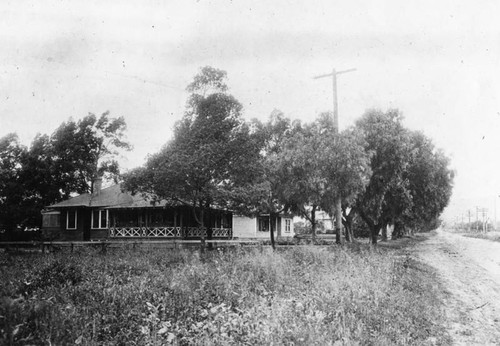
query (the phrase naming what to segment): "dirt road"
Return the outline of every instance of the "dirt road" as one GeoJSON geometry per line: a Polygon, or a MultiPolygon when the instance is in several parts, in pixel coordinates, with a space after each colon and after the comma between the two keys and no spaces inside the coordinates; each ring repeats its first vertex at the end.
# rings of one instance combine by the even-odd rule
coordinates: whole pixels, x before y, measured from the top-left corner
{"type": "Polygon", "coordinates": [[[500,345],[500,243],[487,240],[468,238],[440,230],[435,235],[430,237],[427,241],[420,243],[417,247],[416,255],[423,261],[436,269],[444,281],[446,289],[445,296],[447,321],[443,321],[448,327],[455,344],[460,345],[500,345]]]}

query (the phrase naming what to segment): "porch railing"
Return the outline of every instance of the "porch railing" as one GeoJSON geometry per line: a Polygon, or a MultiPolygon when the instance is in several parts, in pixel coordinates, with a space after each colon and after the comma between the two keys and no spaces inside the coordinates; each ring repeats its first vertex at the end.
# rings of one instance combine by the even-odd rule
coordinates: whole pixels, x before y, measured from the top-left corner
{"type": "Polygon", "coordinates": [[[233,235],[232,230],[231,228],[213,228],[212,231],[212,237],[217,238],[232,238],[233,235]]]}
{"type": "MultiPolygon", "coordinates": [[[[109,227],[109,236],[112,238],[200,238],[208,236],[208,231],[206,227],[109,227]]],[[[232,238],[232,228],[212,228],[212,238],[232,238]]]]}

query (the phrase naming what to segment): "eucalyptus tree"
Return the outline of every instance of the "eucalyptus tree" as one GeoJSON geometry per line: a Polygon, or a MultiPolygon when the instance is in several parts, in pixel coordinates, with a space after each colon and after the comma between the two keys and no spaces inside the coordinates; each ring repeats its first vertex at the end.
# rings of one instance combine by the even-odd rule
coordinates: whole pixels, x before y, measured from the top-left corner
{"type": "Polygon", "coordinates": [[[290,200],[286,196],[287,187],[290,185],[289,177],[283,169],[282,162],[283,153],[287,141],[302,130],[300,122],[293,122],[279,110],[274,110],[271,114],[267,122],[263,124],[255,121],[256,127],[255,135],[258,139],[260,144],[260,159],[254,163],[256,169],[262,173],[256,177],[251,193],[255,197],[249,201],[249,205],[254,205],[259,214],[269,214],[270,224],[270,238],[273,249],[275,248],[275,241],[274,236],[277,219],[280,213],[289,212],[291,208],[290,200]]]}
{"type": "Polygon", "coordinates": [[[253,136],[249,125],[244,122],[241,115],[242,106],[236,98],[228,93],[227,78],[226,72],[208,66],[201,69],[187,89],[190,93],[184,117],[175,125],[173,138],[159,152],[149,157],[144,167],[137,168],[126,175],[124,187],[133,192],[140,191],[151,194],[157,198],[166,200],[170,203],[182,204],[192,208],[194,217],[200,227],[205,227],[206,214],[213,207],[237,207],[239,201],[244,200],[247,194],[246,188],[252,185],[253,178],[257,172],[252,163],[259,161],[259,147],[257,138],[253,136]]]}
{"type": "MultiPolygon", "coordinates": [[[[345,228],[345,236],[348,241],[353,241],[352,224],[354,213],[352,206],[355,202],[357,197],[365,192],[372,175],[372,170],[370,165],[372,153],[365,150],[366,143],[360,132],[355,128],[351,127],[343,131],[333,139],[333,144],[329,146],[326,152],[324,169],[330,189],[330,193],[326,195],[322,204],[322,209],[327,210],[332,218],[335,214],[335,203],[336,197],[340,197],[342,207],[343,217],[342,221],[345,228]]],[[[337,231],[336,238],[337,243],[340,243],[340,235],[337,231]]]]}
{"type": "Polygon", "coordinates": [[[282,198],[293,210],[311,223],[312,237],[316,237],[316,212],[321,209],[327,211],[330,215],[334,214],[334,201],[339,197],[346,203],[351,202],[358,192],[362,191],[368,181],[370,173],[368,154],[364,150],[362,139],[351,129],[347,130],[340,134],[336,134],[333,130],[333,124],[329,115],[325,113],[319,116],[313,123],[306,125],[285,142],[284,148],[280,156],[279,162],[283,177],[282,198]]]}
{"type": "Polygon", "coordinates": [[[22,209],[19,207],[23,200],[23,195],[21,185],[22,163],[21,165],[22,158],[26,151],[26,148],[20,144],[17,134],[13,133],[9,133],[0,139],[0,229],[9,232],[14,228],[21,218],[22,209]]]}
{"type": "MultiPolygon", "coordinates": [[[[56,174],[53,151],[49,136],[38,134],[24,153],[21,159],[22,169],[20,173],[20,182],[19,187],[23,194],[22,203],[20,208],[24,214],[20,222],[30,226],[36,226],[41,224],[41,211],[47,206],[70,196],[70,191],[63,191],[64,186],[61,181],[61,174],[56,174]]],[[[66,176],[71,176],[72,172],[66,172],[66,176]]]]}
{"type": "Polygon", "coordinates": [[[441,151],[436,150],[431,140],[420,133],[411,131],[405,128],[402,123],[402,116],[398,110],[390,110],[386,112],[372,110],[365,113],[363,117],[356,122],[356,126],[362,134],[366,142],[365,150],[372,153],[370,165],[373,173],[365,191],[357,196],[352,206],[354,212],[360,216],[370,229],[371,243],[376,244],[380,230],[385,229],[388,224],[394,225],[396,233],[400,232],[400,228],[406,226],[416,228],[431,224],[437,219],[449,201],[453,185],[453,172],[449,167],[449,160],[441,151]]]}
{"type": "MultiPolygon", "coordinates": [[[[409,182],[409,189],[412,200],[412,205],[411,212],[406,215],[403,221],[403,225],[412,229],[426,231],[436,226],[440,215],[448,204],[452,194],[454,174],[453,170],[449,167],[450,163],[449,158],[440,150],[436,148],[432,141],[421,132],[410,132],[410,138],[411,158],[408,168],[405,173],[405,177],[409,182]]],[[[401,234],[401,229],[395,228],[396,235],[401,234]]]]}
{"type": "Polygon", "coordinates": [[[125,139],[126,123],[123,117],[113,118],[109,117],[109,112],[105,112],[99,117],[91,113],[76,122],[71,119],[59,126],[50,138],[51,147],[56,174],[58,174],[64,185],[62,189],[67,194],[72,192],[83,193],[92,191],[95,179],[102,176],[107,179],[117,180],[119,176],[119,165],[116,159],[121,150],[129,151],[132,147],[125,139]]]}
{"type": "Polygon", "coordinates": [[[408,132],[402,124],[402,115],[396,110],[390,110],[386,112],[372,110],[367,112],[354,124],[362,134],[366,143],[365,150],[371,154],[370,165],[372,173],[370,180],[364,191],[358,195],[353,206],[355,212],[360,216],[370,229],[371,241],[375,245],[381,229],[386,227],[389,222],[394,222],[396,218],[408,212],[412,205],[411,197],[409,191],[409,181],[402,176],[409,164],[410,152],[408,132]]]}

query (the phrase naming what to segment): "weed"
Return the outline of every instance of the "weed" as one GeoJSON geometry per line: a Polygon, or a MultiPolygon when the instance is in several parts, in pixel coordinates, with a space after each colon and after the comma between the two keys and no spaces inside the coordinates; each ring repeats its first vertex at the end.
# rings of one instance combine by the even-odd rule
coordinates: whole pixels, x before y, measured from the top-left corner
{"type": "Polygon", "coordinates": [[[446,332],[434,322],[443,319],[437,277],[430,269],[399,249],[374,250],[369,247],[357,246],[352,249],[335,246],[293,246],[274,252],[267,248],[232,249],[201,253],[186,250],[121,251],[109,251],[107,255],[86,251],[24,257],[8,258],[9,254],[0,254],[0,263],[11,263],[11,267],[0,266],[0,274],[5,280],[0,287],[0,343],[20,344],[97,344],[104,345],[127,344],[151,345],[174,344],[182,345],[279,344],[425,344],[430,339],[443,343],[448,342],[446,332]]]}

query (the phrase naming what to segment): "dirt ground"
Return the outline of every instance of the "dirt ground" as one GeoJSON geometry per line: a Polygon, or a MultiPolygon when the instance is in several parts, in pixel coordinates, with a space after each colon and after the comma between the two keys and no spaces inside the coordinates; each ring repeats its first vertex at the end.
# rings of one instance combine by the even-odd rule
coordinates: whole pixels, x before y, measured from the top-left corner
{"type": "Polygon", "coordinates": [[[462,345],[500,345],[500,243],[482,239],[468,238],[438,229],[436,234],[431,236],[425,241],[418,244],[416,250],[416,255],[423,261],[436,269],[443,280],[446,288],[445,296],[447,321],[443,321],[449,329],[450,335],[453,339],[453,344],[462,345]]]}

